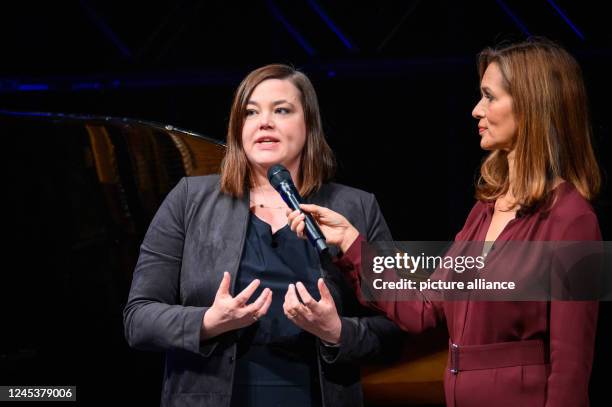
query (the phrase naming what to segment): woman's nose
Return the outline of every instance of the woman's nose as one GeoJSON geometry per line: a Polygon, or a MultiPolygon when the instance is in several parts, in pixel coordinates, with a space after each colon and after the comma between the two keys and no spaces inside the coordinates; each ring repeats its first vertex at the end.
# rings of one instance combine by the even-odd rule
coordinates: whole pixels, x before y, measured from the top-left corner
{"type": "Polygon", "coordinates": [[[481,99],[472,110],[472,116],[476,119],[480,119],[484,117],[484,110],[482,106],[482,99],[481,99]]]}
{"type": "Polygon", "coordinates": [[[274,127],[274,124],[272,114],[268,112],[261,112],[260,117],[259,115],[260,121],[260,128],[270,128],[274,127]]]}

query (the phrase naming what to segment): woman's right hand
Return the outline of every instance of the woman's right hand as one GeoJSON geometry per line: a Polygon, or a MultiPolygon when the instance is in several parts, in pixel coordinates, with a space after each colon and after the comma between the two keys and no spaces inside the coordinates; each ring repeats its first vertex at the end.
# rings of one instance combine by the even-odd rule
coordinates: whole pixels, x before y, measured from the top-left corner
{"type": "Polygon", "coordinates": [[[260,284],[259,278],[254,280],[236,296],[232,297],[230,293],[230,274],[226,271],[220,284],[212,306],[204,314],[202,325],[201,339],[208,339],[228,331],[245,327],[252,324],[267,313],[272,301],[272,292],[269,288],[265,288],[256,300],[250,304],[246,304],[249,299],[260,284]]]}
{"type": "MultiPolygon", "coordinates": [[[[311,214],[320,227],[325,237],[327,243],[338,246],[342,252],[346,252],[359,235],[357,229],[342,215],[327,208],[311,204],[301,204],[300,207],[304,212],[311,214]]],[[[303,238],[305,225],[304,221],[305,215],[300,211],[296,210],[288,214],[288,222],[292,231],[296,232],[299,237],[303,238]]]]}

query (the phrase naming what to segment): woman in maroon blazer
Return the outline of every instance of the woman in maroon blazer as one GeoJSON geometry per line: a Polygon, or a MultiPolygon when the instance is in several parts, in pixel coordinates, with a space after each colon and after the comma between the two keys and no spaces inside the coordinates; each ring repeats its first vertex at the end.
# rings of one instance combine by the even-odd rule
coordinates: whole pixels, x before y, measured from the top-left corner
{"type": "MultiPolygon", "coordinates": [[[[586,93],[579,66],[567,52],[555,44],[539,40],[483,51],[478,58],[482,97],[471,114],[478,120],[481,147],[491,152],[482,164],[480,178],[476,186],[477,201],[457,237],[456,241],[577,241],[601,239],[597,218],[589,202],[599,190],[600,177],[590,140],[586,93]]],[[[445,301],[382,301],[367,304],[382,311],[408,332],[419,333],[440,323],[447,323],[450,340],[449,364],[445,376],[446,401],[449,406],[588,406],[588,386],[593,356],[598,306],[595,301],[509,302],[445,301]]],[[[313,214],[321,226],[329,243],[338,245],[344,254],[338,261],[359,296],[360,288],[361,236],[343,216],[328,209],[305,204],[302,209],[313,214]]],[[[296,211],[290,215],[291,226],[300,236],[303,232],[303,215],[296,211]]],[[[302,305],[286,311],[292,314],[305,312],[302,305]]]]}

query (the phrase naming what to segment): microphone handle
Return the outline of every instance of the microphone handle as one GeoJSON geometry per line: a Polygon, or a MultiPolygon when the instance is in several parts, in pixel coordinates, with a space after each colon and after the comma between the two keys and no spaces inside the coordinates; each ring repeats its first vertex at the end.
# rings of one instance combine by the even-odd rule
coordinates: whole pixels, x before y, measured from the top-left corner
{"type": "Polygon", "coordinates": [[[324,236],[322,232],[310,214],[306,213],[301,210],[299,205],[302,203],[301,197],[292,185],[286,182],[281,182],[279,186],[281,191],[281,196],[288,206],[294,210],[298,210],[305,214],[305,224],[306,234],[309,240],[320,254],[328,249],[324,236]]]}

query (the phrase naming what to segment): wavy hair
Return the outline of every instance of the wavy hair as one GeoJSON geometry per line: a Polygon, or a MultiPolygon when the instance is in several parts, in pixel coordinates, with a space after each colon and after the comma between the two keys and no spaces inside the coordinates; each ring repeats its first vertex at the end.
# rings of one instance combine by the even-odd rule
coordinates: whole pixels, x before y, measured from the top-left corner
{"type": "MultiPolygon", "coordinates": [[[[494,62],[498,65],[503,77],[503,85],[513,100],[513,110],[518,128],[513,143],[515,170],[512,191],[521,212],[530,211],[546,201],[557,177],[570,182],[585,199],[592,200],[598,193],[601,181],[600,171],[593,150],[591,140],[591,129],[588,112],[586,91],[580,67],[574,58],[561,47],[545,39],[535,39],[495,49],[488,48],[479,53],[478,68],[481,81],[487,67],[494,62]]],[[[494,200],[509,191],[509,181],[507,152],[498,150],[489,154],[482,163],[479,179],[476,186],[476,199],[489,201],[494,200]]]]}

